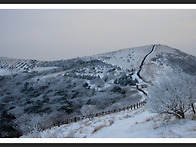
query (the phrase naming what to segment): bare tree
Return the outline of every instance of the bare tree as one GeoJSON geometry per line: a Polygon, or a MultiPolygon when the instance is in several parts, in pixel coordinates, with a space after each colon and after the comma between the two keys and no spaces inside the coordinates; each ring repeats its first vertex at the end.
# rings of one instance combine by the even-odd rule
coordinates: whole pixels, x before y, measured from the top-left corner
{"type": "Polygon", "coordinates": [[[193,76],[180,72],[182,73],[170,73],[166,74],[156,82],[149,88],[148,95],[148,101],[147,103],[151,110],[157,113],[166,113],[175,115],[178,118],[185,118],[185,114],[191,107],[192,109],[195,114],[194,104],[196,101],[196,78],[193,76]]]}

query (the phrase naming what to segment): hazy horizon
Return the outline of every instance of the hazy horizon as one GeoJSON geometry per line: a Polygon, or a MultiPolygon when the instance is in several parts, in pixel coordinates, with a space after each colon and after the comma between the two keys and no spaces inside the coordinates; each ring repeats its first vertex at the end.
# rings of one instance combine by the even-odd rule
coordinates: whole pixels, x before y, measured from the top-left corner
{"type": "Polygon", "coordinates": [[[196,56],[196,35],[196,9],[163,9],[165,10],[157,9],[99,9],[101,10],[93,9],[0,9],[0,57],[5,57],[26,59],[47,60],[52,60],[71,59],[71,58],[87,56],[114,51],[126,48],[130,48],[153,44],[163,44],[180,50],[186,53],[196,56]]]}

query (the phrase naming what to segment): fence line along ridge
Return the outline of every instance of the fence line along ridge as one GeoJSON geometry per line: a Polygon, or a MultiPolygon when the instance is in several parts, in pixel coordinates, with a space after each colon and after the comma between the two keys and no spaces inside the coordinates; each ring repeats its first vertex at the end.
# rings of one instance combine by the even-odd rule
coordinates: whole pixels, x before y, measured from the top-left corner
{"type": "Polygon", "coordinates": [[[116,109],[112,110],[105,111],[94,114],[89,114],[86,116],[80,117],[76,117],[69,119],[66,120],[61,122],[56,123],[51,127],[47,129],[51,129],[51,128],[56,126],[60,127],[60,125],[67,124],[74,122],[77,122],[85,119],[89,119],[89,120],[95,117],[102,116],[110,114],[119,112],[129,110],[133,110],[139,108],[147,103],[145,102],[147,101],[141,101],[143,102],[139,102],[135,104],[121,108],[116,109]]]}

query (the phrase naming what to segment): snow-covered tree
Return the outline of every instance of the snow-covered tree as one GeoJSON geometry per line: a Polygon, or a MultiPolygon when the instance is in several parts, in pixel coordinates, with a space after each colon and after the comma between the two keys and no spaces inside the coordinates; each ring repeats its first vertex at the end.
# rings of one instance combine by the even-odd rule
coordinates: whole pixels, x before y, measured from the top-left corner
{"type": "Polygon", "coordinates": [[[191,107],[193,111],[195,114],[194,105],[193,105],[196,101],[196,78],[193,76],[180,72],[182,73],[172,73],[166,74],[156,82],[149,88],[148,95],[148,105],[151,110],[157,113],[165,113],[172,114],[179,118],[185,118],[185,114],[191,107]]]}
{"type": "Polygon", "coordinates": [[[93,105],[83,105],[80,111],[83,116],[88,117],[92,117],[95,113],[96,107],[93,105]]]}

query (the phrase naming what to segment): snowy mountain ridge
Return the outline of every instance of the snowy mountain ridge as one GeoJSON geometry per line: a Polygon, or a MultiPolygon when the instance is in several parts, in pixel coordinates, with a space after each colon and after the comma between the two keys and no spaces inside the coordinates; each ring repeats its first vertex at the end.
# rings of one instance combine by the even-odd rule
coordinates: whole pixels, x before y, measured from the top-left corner
{"type": "Polygon", "coordinates": [[[0,111],[1,117],[0,121],[1,125],[0,130],[1,132],[0,137],[11,137],[28,136],[29,133],[38,130],[44,130],[51,127],[55,124],[62,123],[69,119],[76,117],[81,117],[89,115],[93,115],[102,112],[107,112],[115,110],[135,104],[147,99],[149,87],[153,82],[162,78],[163,74],[171,71],[180,72],[184,72],[190,75],[196,75],[196,57],[184,53],[178,50],[165,45],[156,44],[154,45],[147,45],[140,47],[129,48],[107,53],[91,56],[71,59],[67,60],[49,61],[27,60],[18,59],[0,58],[0,111]]]}

